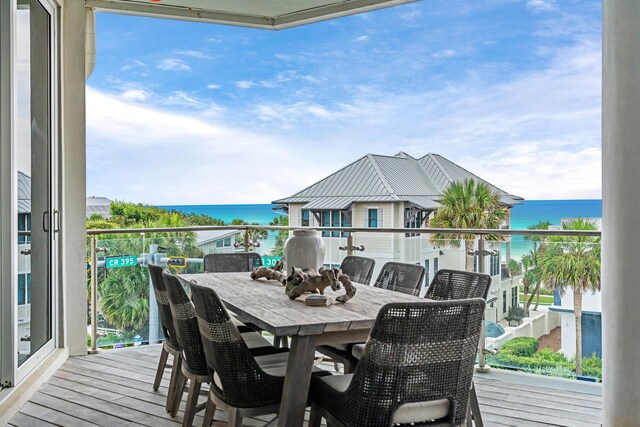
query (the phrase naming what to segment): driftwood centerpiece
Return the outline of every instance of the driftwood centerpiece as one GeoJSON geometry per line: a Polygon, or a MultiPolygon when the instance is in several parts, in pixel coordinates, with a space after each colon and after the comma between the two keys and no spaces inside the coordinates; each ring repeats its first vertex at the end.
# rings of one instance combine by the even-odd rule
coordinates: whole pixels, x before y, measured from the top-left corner
{"type": "Polygon", "coordinates": [[[351,299],[356,294],[356,289],[347,275],[343,274],[341,270],[329,268],[322,268],[318,271],[311,269],[302,269],[292,266],[288,277],[283,270],[283,263],[280,261],[272,268],[262,266],[253,270],[250,277],[255,280],[262,278],[269,280],[277,280],[285,286],[285,293],[291,299],[295,299],[305,293],[319,293],[323,295],[326,288],[330,287],[333,291],[337,291],[344,287],[346,293],[337,297],[336,301],[343,303],[351,299]]]}

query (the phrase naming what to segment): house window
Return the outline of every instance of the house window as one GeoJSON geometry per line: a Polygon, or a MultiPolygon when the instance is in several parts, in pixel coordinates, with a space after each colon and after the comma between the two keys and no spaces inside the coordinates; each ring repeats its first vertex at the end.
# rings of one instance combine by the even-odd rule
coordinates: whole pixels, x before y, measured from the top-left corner
{"type": "MultiPolygon", "coordinates": [[[[31,215],[28,213],[19,213],[18,216],[18,231],[31,231],[31,215]]],[[[31,240],[31,236],[27,235],[18,235],[18,244],[28,244],[31,240]]]]}
{"type": "Polygon", "coordinates": [[[500,273],[500,255],[499,253],[496,255],[491,255],[490,258],[490,275],[492,276],[499,275],[500,273]]]}
{"type": "Polygon", "coordinates": [[[512,287],[511,294],[511,306],[513,307],[517,307],[518,305],[518,287],[516,286],[514,287],[512,287]]]}
{"type": "MultiPolygon", "coordinates": [[[[321,227],[330,227],[331,225],[331,211],[327,210],[323,210],[322,212],[321,210],[321,227]]],[[[323,231],[322,233],[322,237],[330,237],[331,233],[327,231],[323,231]]]]}
{"type": "MultiPolygon", "coordinates": [[[[345,211],[341,212],[341,226],[344,227],[351,227],[350,217],[345,211]]],[[[342,232],[342,237],[348,237],[350,234],[350,232],[342,232]]]]}
{"type": "Polygon", "coordinates": [[[503,290],[503,301],[502,299],[503,305],[503,313],[506,313],[507,311],[507,291],[505,290],[503,290]]]}
{"type": "MultiPolygon", "coordinates": [[[[334,227],[340,227],[340,211],[336,210],[332,210],[334,211],[331,211],[331,226],[334,227]]],[[[340,237],[340,232],[334,230],[331,234],[332,237],[340,237]]]]}
{"type": "Polygon", "coordinates": [[[378,210],[376,209],[368,209],[368,227],[371,228],[377,228],[378,226],[378,210]]]}
{"type": "Polygon", "coordinates": [[[216,241],[216,248],[229,247],[231,246],[231,237],[219,240],[216,241]]]}
{"type": "Polygon", "coordinates": [[[31,286],[31,274],[29,273],[18,274],[18,305],[30,304],[31,286]]]}
{"type": "Polygon", "coordinates": [[[308,227],[310,224],[310,214],[308,210],[302,210],[301,219],[301,224],[304,228],[304,226],[308,227]]]}
{"type": "Polygon", "coordinates": [[[425,260],[424,262],[425,272],[425,285],[427,285],[427,287],[430,283],[430,272],[429,267],[430,269],[429,260],[425,260]]]}
{"type": "Polygon", "coordinates": [[[434,267],[434,277],[437,272],[438,272],[439,268],[439,260],[436,256],[436,258],[434,258],[433,269],[434,267]]]}
{"type": "MultiPolygon", "coordinates": [[[[420,228],[422,223],[422,211],[417,211],[410,213],[410,209],[408,207],[405,211],[406,218],[405,223],[405,228],[420,228]]],[[[405,233],[405,237],[412,237],[419,236],[421,233],[405,233]]]]}

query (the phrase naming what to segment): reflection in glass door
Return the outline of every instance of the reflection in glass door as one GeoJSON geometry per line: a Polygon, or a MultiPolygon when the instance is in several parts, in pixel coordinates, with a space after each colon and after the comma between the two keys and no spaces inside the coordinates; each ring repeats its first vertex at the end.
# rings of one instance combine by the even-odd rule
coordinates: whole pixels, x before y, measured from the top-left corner
{"type": "Polygon", "coordinates": [[[52,298],[54,278],[53,265],[56,213],[54,208],[53,173],[55,163],[53,89],[53,57],[52,16],[55,9],[45,1],[32,0],[19,2],[16,22],[17,62],[16,72],[17,96],[17,125],[15,155],[17,179],[18,268],[17,275],[17,328],[16,345],[18,366],[22,366],[42,349],[41,356],[53,347],[52,298]]]}

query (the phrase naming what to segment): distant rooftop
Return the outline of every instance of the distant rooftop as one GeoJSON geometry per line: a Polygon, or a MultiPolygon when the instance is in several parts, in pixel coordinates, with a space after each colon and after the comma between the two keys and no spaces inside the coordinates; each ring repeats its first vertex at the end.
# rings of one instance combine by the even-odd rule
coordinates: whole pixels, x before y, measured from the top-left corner
{"type": "Polygon", "coordinates": [[[275,204],[306,203],[302,209],[346,209],[352,202],[387,202],[402,201],[411,203],[424,209],[435,209],[439,207],[439,200],[450,183],[470,179],[488,184],[500,197],[501,202],[508,206],[522,203],[523,198],[509,193],[484,180],[440,155],[431,153],[417,159],[401,151],[394,156],[368,154],[318,182],[291,196],[271,202],[275,204]]]}
{"type": "Polygon", "coordinates": [[[92,196],[86,198],[86,217],[89,218],[93,214],[97,214],[101,215],[105,219],[111,218],[110,209],[111,200],[105,197],[98,197],[92,196]]]}

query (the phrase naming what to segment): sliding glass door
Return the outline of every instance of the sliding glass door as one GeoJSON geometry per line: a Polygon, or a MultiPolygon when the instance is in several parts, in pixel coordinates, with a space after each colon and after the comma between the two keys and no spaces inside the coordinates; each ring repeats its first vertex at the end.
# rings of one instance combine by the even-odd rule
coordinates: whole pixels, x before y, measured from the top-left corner
{"type": "Polygon", "coordinates": [[[2,254],[0,265],[1,290],[0,339],[0,376],[5,387],[14,385],[37,365],[54,347],[56,311],[56,294],[58,272],[56,252],[60,219],[57,208],[58,194],[57,164],[59,139],[57,102],[58,84],[58,55],[56,5],[53,0],[2,0],[0,23],[0,74],[0,93],[14,100],[0,102],[0,117],[4,130],[8,125],[12,131],[0,134],[0,148],[3,158],[0,162],[0,175],[4,183],[0,187],[0,199],[2,203],[0,223],[0,247],[2,254]]]}

